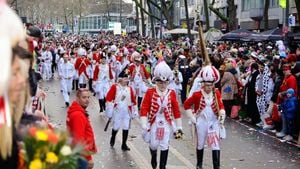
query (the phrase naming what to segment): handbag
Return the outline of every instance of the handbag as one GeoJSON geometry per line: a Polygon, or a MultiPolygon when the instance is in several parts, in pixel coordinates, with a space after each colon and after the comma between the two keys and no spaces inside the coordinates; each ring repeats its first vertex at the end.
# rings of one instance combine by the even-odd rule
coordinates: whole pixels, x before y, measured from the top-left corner
{"type": "Polygon", "coordinates": [[[239,116],[239,112],[241,108],[239,105],[233,105],[231,109],[231,112],[230,117],[233,119],[237,118],[239,116]]]}
{"type": "Polygon", "coordinates": [[[280,122],[281,120],[281,114],[279,110],[278,109],[278,104],[274,103],[273,105],[271,117],[274,122],[280,122]]]}

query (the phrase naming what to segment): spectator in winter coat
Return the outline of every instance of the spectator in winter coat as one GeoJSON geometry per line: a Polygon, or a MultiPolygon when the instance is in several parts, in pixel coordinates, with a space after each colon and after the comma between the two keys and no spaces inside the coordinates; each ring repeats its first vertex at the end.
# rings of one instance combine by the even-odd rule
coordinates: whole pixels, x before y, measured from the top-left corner
{"type": "Polygon", "coordinates": [[[289,88],[286,93],[286,98],[285,98],[280,106],[280,110],[282,110],[282,115],[283,127],[281,133],[286,136],[282,138],[285,140],[290,141],[294,138],[292,136],[294,127],[294,123],[296,115],[297,105],[297,99],[295,96],[295,94],[294,89],[290,88],[289,88]]]}
{"type": "MultiPolygon", "coordinates": [[[[68,129],[73,137],[75,143],[79,143],[84,144],[85,150],[90,153],[96,153],[97,151],[95,143],[94,134],[92,127],[90,123],[89,116],[87,113],[86,108],[88,107],[89,103],[90,96],[90,92],[87,88],[82,88],[78,90],[76,95],[76,99],[69,108],[66,121],[68,129]]],[[[85,157],[87,161],[88,162],[81,160],[79,162],[79,169],[92,169],[94,165],[91,154],[85,157]]]]}

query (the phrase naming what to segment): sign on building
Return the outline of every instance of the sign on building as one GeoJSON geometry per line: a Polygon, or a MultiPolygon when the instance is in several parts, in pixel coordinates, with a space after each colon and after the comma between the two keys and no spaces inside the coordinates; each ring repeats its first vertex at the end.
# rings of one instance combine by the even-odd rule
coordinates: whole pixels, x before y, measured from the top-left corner
{"type": "Polygon", "coordinates": [[[114,28],[113,29],[114,35],[121,35],[122,34],[121,23],[119,22],[115,22],[114,24],[114,28]]]}

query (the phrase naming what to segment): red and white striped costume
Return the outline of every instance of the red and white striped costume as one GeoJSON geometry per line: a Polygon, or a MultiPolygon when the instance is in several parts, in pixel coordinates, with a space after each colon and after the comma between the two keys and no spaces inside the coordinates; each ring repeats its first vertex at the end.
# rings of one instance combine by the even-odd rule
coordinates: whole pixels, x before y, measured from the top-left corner
{"type": "Polygon", "coordinates": [[[146,127],[150,135],[145,137],[151,137],[149,138],[144,138],[146,142],[150,142],[150,149],[155,150],[160,146],[162,150],[168,150],[170,135],[183,127],[177,124],[177,120],[181,120],[181,116],[179,107],[178,102],[176,98],[176,94],[174,90],[167,90],[163,92],[159,91],[159,89],[155,88],[149,88],[146,93],[143,100],[141,106],[140,114],[141,118],[147,117],[148,121],[147,127],[146,127]]]}

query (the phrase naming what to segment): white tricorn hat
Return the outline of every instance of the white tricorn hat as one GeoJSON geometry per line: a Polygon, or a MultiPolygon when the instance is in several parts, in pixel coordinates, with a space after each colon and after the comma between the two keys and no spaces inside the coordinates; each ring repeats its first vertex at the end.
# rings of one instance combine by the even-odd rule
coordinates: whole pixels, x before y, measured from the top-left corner
{"type": "Polygon", "coordinates": [[[19,17],[17,15],[12,9],[3,2],[1,2],[0,7],[0,12],[1,10],[0,17],[0,47],[1,58],[0,77],[0,95],[3,95],[4,91],[7,89],[9,77],[10,77],[11,69],[12,48],[18,44],[20,42],[24,41],[26,37],[26,32],[19,17]]]}
{"type": "Polygon", "coordinates": [[[158,63],[154,70],[154,74],[153,81],[167,81],[171,78],[173,74],[171,68],[167,65],[165,61],[160,61],[162,62],[158,63]]]}
{"type": "Polygon", "coordinates": [[[199,72],[199,76],[202,80],[202,82],[216,83],[220,80],[220,75],[219,71],[213,66],[210,65],[202,67],[201,71],[199,72]]]}
{"type": "Polygon", "coordinates": [[[86,56],[87,54],[86,50],[82,48],[79,48],[78,51],[78,56],[86,56]]]}
{"type": "Polygon", "coordinates": [[[142,58],[141,59],[141,54],[135,51],[135,52],[132,53],[131,60],[134,61],[139,61],[140,62],[142,58]]]}

